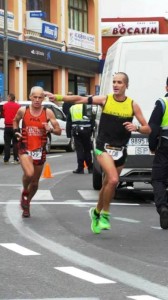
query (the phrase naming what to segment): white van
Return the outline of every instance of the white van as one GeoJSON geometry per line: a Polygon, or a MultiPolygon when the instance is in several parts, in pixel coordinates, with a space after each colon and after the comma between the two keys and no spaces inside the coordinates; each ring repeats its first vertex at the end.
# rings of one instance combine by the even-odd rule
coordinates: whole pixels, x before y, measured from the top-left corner
{"type": "MultiPolygon", "coordinates": [[[[168,75],[168,35],[149,35],[127,36],[119,38],[108,50],[105,62],[101,81],[100,90],[100,95],[106,95],[113,92],[112,87],[113,75],[119,71],[127,73],[130,82],[126,94],[129,96],[139,104],[147,121],[148,121],[157,99],[164,96],[166,92],[165,88],[168,75]]],[[[120,186],[130,186],[136,181],[150,183],[151,179],[151,169],[153,157],[150,153],[148,145],[148,140],[147,136],[133,132],[128,144],[128,158],[125,167],[120,176],[120,186]]],[[[102,176],[100,168],[94,156],[93,181],[93,187],[96,189],[100,189],[102,180],[102,176]]],[[[96,119],[97,127],[101,112],[101,108],[99,108],[96,119]]]]}

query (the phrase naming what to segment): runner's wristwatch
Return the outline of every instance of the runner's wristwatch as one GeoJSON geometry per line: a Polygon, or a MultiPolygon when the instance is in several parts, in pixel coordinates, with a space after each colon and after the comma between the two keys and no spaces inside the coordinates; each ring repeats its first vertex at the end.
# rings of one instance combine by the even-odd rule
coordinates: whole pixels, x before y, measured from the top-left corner
{"type": "Polygon", "coordinates": [[[136,131],[139,132],[141,127],[140,125],[137,125],[136,131]]]}

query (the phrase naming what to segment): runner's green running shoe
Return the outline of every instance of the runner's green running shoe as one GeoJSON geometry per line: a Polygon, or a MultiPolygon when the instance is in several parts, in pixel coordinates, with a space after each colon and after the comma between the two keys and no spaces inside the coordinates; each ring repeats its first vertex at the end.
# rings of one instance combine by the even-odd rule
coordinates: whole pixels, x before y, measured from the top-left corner
{"type": "Polygon", "coordinates": [[[91,220],[91,229],[93,233],[98,234],[101,232],[101,228],[99,226],[99,220],[100,216],[99,214],[95,214],[95,210],[94,208],[90,208],[89,213],[91,220]]]}
{"type": "Polygon", "coordinates": [[[100,228],[103,230],[109,230],[111,228],[110,221],[110,212],[109,214],[107,213],[103,213],[100,215],[99,224],[100,228]]]}

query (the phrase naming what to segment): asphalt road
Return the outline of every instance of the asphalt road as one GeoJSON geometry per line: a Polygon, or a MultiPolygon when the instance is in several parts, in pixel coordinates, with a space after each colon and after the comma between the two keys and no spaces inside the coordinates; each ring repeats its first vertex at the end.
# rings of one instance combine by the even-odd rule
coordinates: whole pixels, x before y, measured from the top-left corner
{"type": "Polygon", "coordinates": [[[22,219],[19,205],[22,171],[20,165],[4,165],[0,156],[0,188],[1,192],[0,205],[0,255],[1,259],[0,270],[0,300],[15,299],[40,299],[51,300],[55,299],[94,300],[124,300],[128,299],[143,300],[168,300],[168,289],[167,285],[168,271],[168,258],[167,254],[168,238],[168,231],[160,229],[158,216],[155,210],[151,186],[137,185],[135,190],[128,191],[126,190],[118,191],[111,207],[111,220],[112,226],[111,230],[102,232],[98,235],[94,235],[90,229],[89,209],[96,204],[98,193],[92,189],[92,174],[79,175],[72,174],[72,170],[76,168],[76,158],[75,153],[56,152],[50,154],[47,158],[53,178],[41,178],[38,192],[32,201],[31,210],[31,219],[22,219]]]}

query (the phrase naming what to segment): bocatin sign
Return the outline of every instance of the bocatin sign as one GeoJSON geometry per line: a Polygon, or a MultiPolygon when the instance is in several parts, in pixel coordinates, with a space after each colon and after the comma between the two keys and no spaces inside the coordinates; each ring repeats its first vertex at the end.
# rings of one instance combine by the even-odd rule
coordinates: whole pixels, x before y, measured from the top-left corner
{"type": "Polygon", "coordinates": [[[101,26],[101,30],[102,36],[121,36],[130,35],[149,34],[158,34],[159,32],[159,22],[157,21],[150,21],[146,22],[102,22],[101,26]]]}

